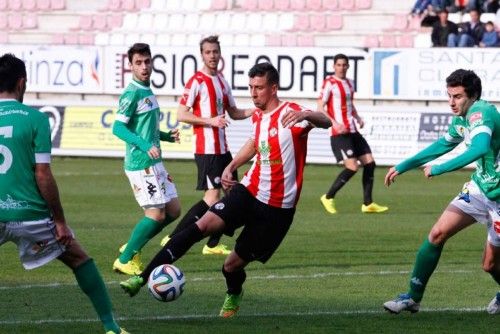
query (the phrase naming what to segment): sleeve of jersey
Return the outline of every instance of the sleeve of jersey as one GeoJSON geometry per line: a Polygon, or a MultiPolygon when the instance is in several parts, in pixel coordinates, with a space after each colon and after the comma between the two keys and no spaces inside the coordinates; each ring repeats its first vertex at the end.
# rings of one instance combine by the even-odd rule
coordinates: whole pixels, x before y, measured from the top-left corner
{"type": "Polygon", "coordinates": [[[127,143],[139,147],[140,151],[147,152],[152,146],[152,144],[146,141],[132,132],[127,128],[126,124],[120,121],[116,120],[113,125],[113,134],[119,138],[127,143]]]}
{"type": "MultiPolygon", "coordinates": [[[[227,93],[228,101],[229,106],[234,107],[236,106],[236,103],[234,98],[232,94],[232,90],[229,88],[227,89],[227,93]]],[[[227,80],[224,79],[224,83],[226,86],[226,87],[230,87],[227,81],[227,80]]]]}
{"type": "Polygon", "coordinates": [[[322,86],[319,97],[319,99],[325,103],[328,101],[329,96],[331,87],[331,83],[327,80],[325,79],[322,86]]]}
{"type": "Polygon", "coordinates": [[[415,155],[407,159],[395,166],[395,169],[401,174],[407,171],[420,166],[430,161],[435,159],[440,156],[445,154],[450,151],[458,145],[459,141],[450,141],[445,137],[441,137],[432,144],[415,155]]]}
{"type": "Polygon", "coordinates": [[[431,170],[431,175],[438,175],[456,170],[462,168],[475,161],[488,152],[491,142],[492,129],[494,128],[493,120],[489,117],[488,113],[477,112],[467,116],[470,126],[470,131],[471,143],[467,149],[467,150],[458,156],[440,165],[433,166],[431,170]]]}
{"type": "Polygon", "coordinates": [[[35,160],[36,163],[50,163],[51,159],[51,135],[50,126],[48,118],[45,114],[41,114],[41,119],[35,123],[35,127],[33,143],[34,144],[35,160]]]}
{"type": "Polygon", "coordinates": [[[199,84],[197,80],[196,81],[196,76],[195,74],[188,82],[185,87],[184,93],[183,94],[179,102],[180,104],[191,108],[194,105],[196,97],[197,97],[199,89],[199,84]]]}

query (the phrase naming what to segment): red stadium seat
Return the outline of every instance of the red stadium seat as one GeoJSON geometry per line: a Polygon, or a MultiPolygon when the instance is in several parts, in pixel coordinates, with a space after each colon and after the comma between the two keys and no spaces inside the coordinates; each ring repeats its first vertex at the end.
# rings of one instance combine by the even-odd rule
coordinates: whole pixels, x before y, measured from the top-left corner
{"type": "Polygon", "coordinates": [[[66,5],[65,0],[52,0],[50,1],[51,5],[51,9],[54,10],[62,10],[66,8],[66,5]]]}
{"type": "Polygon", "coordinates": [[[30,13],[26,13],[23,17],[23,27],[26,29],[34,29],[38,27],[38,17],[36,12],[32,12],[30,13]]]}
{"type": "Polygon", "coordinates": [[[364,45],[365,47],[370,48],[375,48],[379,47],[379,39],[377,35],[367,35],[366,37],[365,35],[364,45]]]}
{"type": "Polygon", "coordinates": [[[91,30],[93,25],[93,20],[91,15],[81,15],[79,19],[78,29],[83,30],[91,30]]]}
{"type": "Polygon", "coordinates": [[[0,32],[0,44],[8,44],[9,40],[7,32],[1,31],[0,32]]]}
{"type": "Polygon", "coordinates": [[[407,29],[408,25],[408,19],[407,14],[395,14],[393,19],[392,26],[387,30],[395,30],[402,31],[407,29]]]}
{"type": "Polygon", "coordinates": [[[355,0],[355,8],[359,10],[368,9],[370,9],[372,6],[372,0],[355,0]]]}
{"type": "Polygon", "coordinates": [[[328,14],[326,18],[326,29],[329,30],[338,30],[342,29],[343,24],[343,20],[341,14],[328,14]]]}
{"type": "Polygon", "coordinates": [[[305,0],[291,0],[290,5],[291,9],[297,11],[301,11],[305,9],[306,5],[305,0]]]}
{"type": "Polygon", "coordinates": [[[257,10],[258,6],[258,0],[244,0],[242,7],[246,10],[251,11],[257,10]]]}
{"type": "Polygon", "coordinates": [[[296,34],[285,34],[287,35],[283,35],[282,38],[281,42],[282,46],[292,47],[297,45],[297,38],[296,34]]]}
{"type": "Polygon", "coordinates": [[[298,31],[308,31],[310,27],[309,16],[310,15],[306,14],[301,13],[295,15],[293,30],[298,31]]]}
{"type": "Polygon", "coordinates": [[[66,44],[77,45],[79,42],[79,38],[78,34],[65,34],[64,37],[64,44],[66,44]]]}
{"type": "Polygon", "coordinates": [[[264,11],[270,11],[273,9],[274,5],[274,4],[273,0],[258,0],[258,9],[264,11]]]}
{"type": "Polygon", "coordinates": [[[122,0],[121,5],[121,9],[125,11],[132,12],[136,10],[137,9],[135,6],[135,0],[122,0]]]}
{"type": "Polygon", "coordinates": [[[265,36],[266,41],[265,42],[266,46],[281,46],[281,35],[279,34],[269,34],[265,36]]]}
{"type": "Polygon", "coordinates": [[[226,1],[228,0],[212,0],[211,7],[209,7],[213,10],[223,10],[227,9],[228,2],[226,1]]]}
{"type": "Polygon", "coordinates": [[[50,9],[50,0],[38,0],[36,1],[37,5],[37,10],[40,11],[45,11],[50,9]]]}
{"type": "Polygon", "coordinates": [[[6,10],[8,6],[8,0],[0,0],[0,10],[6,10]]]}
{"type": "Polygon", "coordinates": [[[314,46],[314,37],[311,35],[301,35],[297,36],[297,46],[304,47],[310,47],[314,46]]]}
{"type": "Polygon", "coordinates": [[[4,13],[0,13],[0,28],[1,30],[5,30],[8,26],[8,22],[7,15],[4,13]]]}
{"type": "Polygon", "coordinates": [[[391,48],[396,46],[395,36],[393,35],[382,35],[380,39],[380,47],[382,47],[391,48]]]}
{"type": "Polygon", "coordinates": [[[353,0],[339,0],[339,8],[343,10],[354,10],[355,8],[355,1],[353,0]]]}
{"type": "Polygon", "coordinates": [[[107,25],[110,29],[114,29],[119,28],[122,26],[123,22],[123,15],[119,13],[112,13],[114,14],[107,15],[106,19],[107,23],[107,25]]]}
{"type": "Polygon", "coordinates": [[[13,11],[17,11],[21,10],[22,6],[22,0],[9,0],[8,6],[9,10],[13,11]]]}
{"type": "Polygon", "coordinates": [[[36,0],[23,0],[22,2],[22,6],[23,10],[27,10],[31,11],[35,9],[37,5],[36,0]]]}
{"type": "Polygon", "coordinates": [[[323,0],[323,8],[327,10],[335,10],[339,8],[338,0],[323,0]]]}
{"type": "Polygon", "coordinates": [[[23,27],[23,23],[22,16],[17,13],[13,14],[9,14],[7,18],[8,23],[8,27],[12,30],[18,30],[22,28],[23,27]]]}
{"type": "Polygon", "coordinates": [[[106,31],[107,29],[107,20],[106,16],[102,14],[97,14],[99,15],[93,15],[92,21],[92,25],[93,29],[100,31],[106,31]]]}
{"type": "Polygon", "coordinates": [[[322,32],[326,30],[327,30],[326,22],[326,18],[325,14],[319,13],[314,13],[316,14],[311,14],[309,18],[310,22],[310,29],[313,31],[322,32]]]}
{"type": "Polygon", "coordinates": [[[89,33],[84,33],[86,34],[80,34],[78,37],[78,44],[83,45],[94,45],[95,43],[95,37],[93,34],[89,33]]]}
{"type": "Polygon", "coordinates": [[[317,11],[321,9],[322,7],[322,0],[307,0],[306,3],[306,9],[312,11],[317,11]]]}
{"type": "Polygon", "coordinates": [[[50,43],[55,44],[64,44],[64,35],[59,33],[54,33],[56,34],[52,34],[51,38],[52,42],[50,43]]]}
{"type": "Polygon", "coordinates": [[[283,11],[287,11],[291,9],[290,2],[290,0],[274,0],[274,7],[276,10],[283,11]]]}
{"type": "Polygon", "coordinates": [[[151,4],[151,0],[135,0],[135,7],[138,9],[143,9],[150,8],[151,4]]]}
{"type": "Polygon", "coordinates": [[[121,0],[108,0],[106,5],[106,9],[112,11],[116,11],[121,9],[121,0]]]}
{"type": "Polygon", "coordinates": [[[398,47],[405,48],[412,48],[414,44],[414,39],[413,35],[406,33],[408,34],[405,34],[397,36],[396,43],[398,47]]]}

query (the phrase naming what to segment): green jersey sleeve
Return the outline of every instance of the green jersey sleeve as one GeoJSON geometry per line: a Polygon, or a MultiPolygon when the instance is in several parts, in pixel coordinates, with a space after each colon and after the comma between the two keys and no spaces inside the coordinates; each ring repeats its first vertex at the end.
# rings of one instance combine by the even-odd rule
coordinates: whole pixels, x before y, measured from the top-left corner
{"type": "Polygon", "coordinates": [[[51,153],[51,134],[49,121],[47,115],[42,113],[38,113],[34,115],[36,115],[40,118],[34,125],[34,136],[33,141],[34,149],[34,153],[51,153]]]}

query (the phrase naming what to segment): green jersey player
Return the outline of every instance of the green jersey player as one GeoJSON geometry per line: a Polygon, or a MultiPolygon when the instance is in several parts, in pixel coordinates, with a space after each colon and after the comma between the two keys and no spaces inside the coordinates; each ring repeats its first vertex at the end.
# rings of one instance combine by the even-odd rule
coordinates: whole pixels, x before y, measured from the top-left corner
{"type": "MultiPolygon", "coordinates": [[[[409,292],[400,295],[394,300],[384,303],[384,309],[397,314],[404,310],[414,313],[418,311],[426,285],[437,265],[445,242],[456,233],[477,222],[487,225],[487,238],[483,258],[483,269],[491,275],[496,282],[500,284],[500,171],[499,167],[500,129],[500,115],[495,106],[480,99],[482,89],[480,78],[472,71],[460,69],[455,71],[446,79],[449,104],[454,117],[447,133],[431,145],[414,156],[389,169],[384,182],[388,186],[393,183],[397,175],[426,163],[450,151],[463,141],[467,148],[462,154],[440,165],[429,165],[424,168],[424,175],[429,178],[464,167],[473,162],[477,163],[476,168],[469,182],[465,183],[462,190],[451,202],[434,225],[417,253],[416,260],[411,277],[409,292]]],[[[500,292],[498,292],[486,309],[491,314],[500,314],[500,292]]]]}
{"type": "Polygon", "coordinates": [[[72,270],[81,289],[90,299],[107,333],[127,333],[117,325],[112,312],[112,305],[102,278],[93,260],[85,252],[75,239],[72,231],[66,223],[59,197],[58,188],[50,168],[51,156],[51,142],[49,121],[46,115],[21,103],[22,102],[26,87],[27,76],[24,62],[9,53],[0,57],[0,245],[10,241],[16,243],[21,261],[25,269],[37,268],[57,258],[72,270]]]}
{"type": "Polygon", "coordinates": [[[126,150],[124,168],[137,201],[144,210],[145,215],[135,226],[127,243],[120,248],[121,255],[113,263],[113,269],[118,272],[130,275],[138,275],[142,270],[142,264],[139,257],[140,251],[146,243],[180,215],[180,204],[175,186],[170,176],[161,163],[160,140],[174,142],[179,140],[179,135],[177,129],[167,133],[159,130],[160,112],[158,103],[150,87],[150,78],[152,71],[152,60],[149,45],[141,43],[135,43],[128,51],[129,65],[133,75],[133,79],[121,96],[119,102],[119,107],[113,127],[113,134],[126,142],[126,150]]]}

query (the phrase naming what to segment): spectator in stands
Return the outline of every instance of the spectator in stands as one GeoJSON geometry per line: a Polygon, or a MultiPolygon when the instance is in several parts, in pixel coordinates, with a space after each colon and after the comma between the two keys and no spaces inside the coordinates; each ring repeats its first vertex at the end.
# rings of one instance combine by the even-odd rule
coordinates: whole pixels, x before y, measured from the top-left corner
{"type": "Polygon", "coordinates": [[[456,24],[448,20],[448,12],[446,9],[442,9],[438,14],[439,20],[434,23],[431,35],[431,38],[433,47],[446,47],[448,44],[448,38],[450,34],[458,34],[458,28],[456,24]]]}
{"type": "Polygon", "coordinates": [[[437,13],[442,12],[440,11],[446,10],[448,11],[453,4],[452,0],[431,0],[431,6],[433,11],[437,13]]]}
{"type": "Polygon", "coordinates": [[[479,44],[480,47],[495,47],[500,45],[499,41],[500,41],[499,35],[498,34],[495,29],[494,23],[492,21],[488,21],[485,25],[485,31],[482,38],[481,42],[479,44]]]}
{"type": "Polygon", "coordinates": [[[415,16],[420,16],[428,11],[428,7],[430,6],[431,2],[431,0],[417,0],[414,5],[411,11],[411,14],[415,16]]]}
{"type": "Polygon", "coordinates": [[[484,31],[484,27],[483,23],[479,19],[480,15],[478,10],[474,9],[469,12],[470,17],[470,21],[460,24],[459,29],[459,33],[451,33],[448,37],[448,47],[469,47],[478,46],[483,36],[484,31]]]}
{"type": "Polygon", "coordinates": [[[500,8],[500,1],[498,0],[485,0],[482,7],[482,11],[485,13],[496,13],[500,8]]]}

